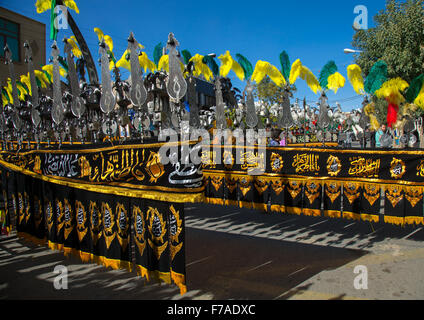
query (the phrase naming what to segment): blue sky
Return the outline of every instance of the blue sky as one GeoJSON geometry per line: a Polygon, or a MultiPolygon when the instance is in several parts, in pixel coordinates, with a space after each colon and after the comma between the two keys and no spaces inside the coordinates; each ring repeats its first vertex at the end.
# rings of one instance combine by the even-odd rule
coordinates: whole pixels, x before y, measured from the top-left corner
{"type": "MultiPolygon", "coordinates": [[[[97,35],[93,32],[93,27],[99,27],[114,40],[114,53],[119,59],[127,46],[127,37],[132,30],[137,40],[145,46],[145,51],[152,60],[153,47],[161,41],[165,45],[169,32],[173,32],[181,45],[180,50],[188,49],[192,55],[198,53],[204,55],[209,53],[224,54],[228,49],[233,56],[237,53],[242,53],[255,65],[258,60],[267,61],[280,68],[279,55],[285,49],[288,53],[292,62],[299,58],[317,76],[324,65],[330,60],[334,60],[339,68],[339,72],[346,77],[346,67],[353,62],[353,56],[343,53],[343,48],[350,48],[354,31],[352,27],[355,17],[354,8],[359,5],[367,6],[369,27],[373,27],[373,16],[385,7],[385,0],[307,1],[303,0],[291,1],[225,1],[221,0],[211,1],[146,1],[124,0],[116,1],[94,0],[76,0],[80,14],[70,11],[84,36],[96,61],[98,57],[97,35]]],[[[37,14],[35,8],[35,0],[0,0],[0,6],[22,14],[46,24],[46,32],[49,32],[49,12],[37,14]]],[[[339,101],[345,111],[360,107],[362,100],[353,90],[348,80],[345,87],[336,94],[332,92],[327,93],[331,104],[339,101]]],[[[296,82],[298,90],[294,97],[316,102],[318,98],[301,79],[296,82]]],[[[244,84],[231,72],[229,76],[237,88],[244,89],[244,84]]],[[[60,30],[58,40],[71,35],[70,30],[60,30]]],[[[128,72],[123,72],[124,78],[128,76],[128,72]]],[[[46,46],[52,45],[49,39],[46,46]]]]}

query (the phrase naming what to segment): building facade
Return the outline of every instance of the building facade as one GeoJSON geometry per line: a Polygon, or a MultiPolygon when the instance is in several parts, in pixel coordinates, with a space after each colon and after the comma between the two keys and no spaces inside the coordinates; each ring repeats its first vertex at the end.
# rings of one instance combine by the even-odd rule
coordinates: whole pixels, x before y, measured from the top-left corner
{"type": "Polygon", "coordinates": [[[1,7],[0,8],[0,84],[4,86],[9,76],[8,66],[5,65],[4,48],[7,43],[12,52],[16,76],[17,77],[28,72],[28,68],[25,62],[25,51],[23,46],[25,41],[28,41],[32,49],[33,53],[34,68],[39,69],[46,64],[46,25],[42,23],[1,7]]]}

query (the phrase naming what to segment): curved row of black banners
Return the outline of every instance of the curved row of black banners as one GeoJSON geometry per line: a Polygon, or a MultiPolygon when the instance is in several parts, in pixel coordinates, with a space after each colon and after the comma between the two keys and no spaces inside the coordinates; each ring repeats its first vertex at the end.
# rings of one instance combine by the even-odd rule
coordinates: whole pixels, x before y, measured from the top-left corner
{"type": "MultiPolygon", "coordinates": [[[[16,219],[16,229],[19,236],[38,244],[47,244],[51,249],[63,251],[67,255],[73,254],[86,262],[92,262],[116,269],[136,270],[141,277],[177,284],[182,294],[186,293],[184,203],[202,201],[204,197],[203,177],[198,166],[183,166],[180,161],[164,165],[160,162],[159,149],[165,144],[154,142],[150,143],[110,146],[65,146],[60,150],[34,150],[26,152],[4,151],[0,153],[0,164],[4,210],[2,217],[4,229],[11,230],[11,220],[16,219]]],[[[179,143],[171,150],[178,151],[179,143]]]]}
{"type": "MultiPolygon", "coordinates": [[[[34,150],[26,152],[4,151],[0,153],[0,163],[2,178],[2,192],[5,203],[3,226],[10,229],[11,218],[16,216],[16,228],[20,236],[79,257],[84,261],[91,261],[113,268],[136,269],[141,276],[178,284],[182,293],[186,292],[184,203],[204,202],[219,205],[230,205],[272,212],[382,222],[399,225],[411,224],[424,225],[424,152],[417,150],[349,150],[330,148],[251,148],[210,146],[210,150],[201,154],[204,161],[202,165],[184,165],[180,160],[164,165],[160,161],[159,150],[165,144],[153,142],[110,146],[69,146],[59,150],[34,150]]],[[[176,159],[181,159],[181,150],[177,148],[178,152],[176,159]]]]}

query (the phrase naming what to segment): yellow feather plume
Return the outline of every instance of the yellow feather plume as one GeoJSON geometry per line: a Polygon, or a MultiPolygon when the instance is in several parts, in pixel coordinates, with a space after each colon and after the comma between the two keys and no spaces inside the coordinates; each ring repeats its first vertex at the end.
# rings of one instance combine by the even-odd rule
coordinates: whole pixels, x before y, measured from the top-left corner
{"type": "Polygon", "coordinates": [[[364,107],[364,112],[370,119],[370,124],[372,129],[376,131],[380,128],[380,124],[375,114],[375,104],[373,103],[371,103],[364,107]]]}
{"type": "Polygon", "coordinates": [[[391,103],[398,105],[399,105],[406,100],[405,99],[401,93],[402,92],[409,87],[409,84],[404,80],[400,78],[397,78],[386,81],[381,88],[375,92],[375,95],[379,98],[385,98],[391,103]]]}
{"type": "Polygon", "coordinates": [[[64,0],[63,2],[65,6],[73,10],[78,14],[79,14],[79,10],[74,0],[64,0]]]}
{"type": "Polygon", "coordinates": [[[71,46],[72,48],[72,52],[75,57],[80,58],[82,57],[82,53],[79,47],[76,39],[75,36],[71,36],[68,40],[68,42],[71,46]]]}
{"type": "Polygon", "coordinates": [[[97,35],[100,42],[102,39],[103,37],[104,39],[104,35],[103,31],[99,28],[95,27],[94,30],[94,31],[97,35]]]}
{"type": "Polygon", "coordinates": [[[145,52],[141,52],[141,53],[139,56],[139,61],[140,65],[144,70],[145,74],[147,71],[148,70],[153,73],[156,71],[156,67],[155,63],[150,60],[145,52]]]}
{"type": "Polygon", "coordinates": [[[290,84],[294,84],[300,76],[302,72],[302,67],[303,67],[301,62],[300,59],[297,59],[292,65],[290,72],[289,80],[290,84]]]}
{"type": "Polygon", "coordinates": [[[51,9],[51,1],[49,0],[37,0],[36,4],[35,4],[38,15],[39,14],[51,9]]]}
{"type": "Polygon", "coordinates": [[[265,76],[269,76],[272,81],[278,86],[282,86],[286,84],[284,77],[278,69],[274,66],[267,62],[263,61],[258,61],[256,65],[255,69],[252,75],[251,79],[257,83],[261,83],[265,76]]]}
{"type": "Polygon", "coordinates": [[[114,47],[112,38],[108,35],[105,35],[104,38],[104,40],[107,45],[108,46],[110,51],[113,52],[113,49],[114,47]]]}
{"type": "MultiPolygon", "coordinates": [[[[53,66],[54,65],[50,64],[42,67],[42,70],[46,71],[49,75],[52,80],[53,78],[53,66]]],[[[66,77],[67,73],[65,69],[60,66],[59,65],[59,70],[60,74],[62,77],[66,77]]],[[[46,76],[44,80],[47,79],[47,83],[49,83],[48,79],[46,76]]],[[[35,70],[39,72],[41,71],[35,70]]],[[[44,73],[43,75],[45,76],[44,73]]]]}
{"type": "Polygon", "coordinates": [[[380,127],[380,124],[376,116],[372,114],[370,116],[369,114],[371,128],[375,131],[378,131],[380,127]]]}
{"type": "MultiPolygon", "coordinates": [[[[47,86],[51,83],[45,74],[39,70],[34,70],[35,75],[37,79],[38,79],[40,83],[42,88],[47,88],[47,86]]],[[[51,79],[53,78],[52,76],[51,79]]]]}
{"type": "Polygon", "coordinates": [[[244,81],[244,72],[240,64],[233,59],[228,50],[225,54],[226,55],[222,55],[217,59],[221,60],[222,64],[220,68],[220,75],[223,77],[227,77],[230,71],[233,70],[237,77],[242,81],[244,81]]]}
{"type": "MultiPolygon", "coordinates": [[[[13,101],[14,102],[11,88],[10,88],[7,86],[4,87],[4,88],[6,91],[9,97],[11,105],[12,103],[13,105],[13,101]]],[[[9,86],[9,81],[8,84],[9,86]]],[[[10,78],[9,79],[10,81],[10,78]]]]}
{"type": "Polygon", "coordinates": [[[424,85],[418,95],[414,101],[414,104],[418,106],[420,108],[424,110],[424,85]]]}
{"type": "Polygon", "coordinates": [[[209,67],[205,64],[202,61],[204,57],[204,56],[197,54],[191,58],[189,62],[193,62],[194,66],[193,76],[197,77],[203,75],[207,81],[209,81],[213,78],[213,74],[209,67]]]}
{"type": "Polygon", "coordinates": [[[158,63],[158,69],[164,71],[169,72],[169,56],[167,55],[162,55],[158,63]]]}
{"type": "Polygon", "coordinates": [[[21,75],[20,77],[20,81],[25,84],[28,88],[29,92],[29,95],[32,95],[32,90],[30,82],[29,75],[21,75]]]}
{"type": "Polygon", "coordinates": [[[21,85],[18,82],[17,85],[19,100],[20,100],[24,101],[25,99],[25,95],[29,94],[28,93],[26,89],[21,85]]]}
{"type": "Polygon", "coordinates": [[[352,86],[357,93],[361,95],[365,94],[364,85],[364,80],[362,76],[362,71],[359,65],[355,64],[348,66],[347,71],[347,75],[350,82],[352,86]]]}
{"type": "MultiPolygon", "coordinates": [[[[35,4],[37,12],[39,14],[51,9],[51,0],[37,0],[36,4],[35,4]]],[[[79,14],[79,10],[74,0],[64,0],[63,3],[64,5],[70,9],[74,10],[77,14],[79,14]]]]}
{"type": "Polygon", "coordinates": [[[2,94],[2,100],[3,106],[7,105],[9,103],[7,99],[7,98],[3,92],[2,94]]]}
{"type": "Polygon", "coordinates": [[[344,87],[346,79],[339,73],[337,72],[328,77],[328,89],[333,90],[336,94],[339,89],[344,87]]]}
{"type": "Polygon", "coordinates": [[[131,65],[129,60],[127,60],[127,55],[129,55],[129,50],[127,49],[123,54],[121,58],[117,61],[116,66],[118,68],[124,68],[130,71],[131,71],[131,65]]]}
{"type": "Polygon", "coordinates": [[[321,88],[319,81],[309,68],[302,66],[300,74],[301,79],[306,81],[307,84],[310,89],[316,94],[321,88]]]}

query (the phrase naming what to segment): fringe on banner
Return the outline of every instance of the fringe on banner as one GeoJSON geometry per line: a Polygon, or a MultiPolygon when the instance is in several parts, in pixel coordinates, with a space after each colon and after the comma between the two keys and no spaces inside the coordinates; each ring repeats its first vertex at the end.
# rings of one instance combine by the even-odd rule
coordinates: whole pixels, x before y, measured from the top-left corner
{"type": "Polygon", "coordinates": [[[405,226],[405,222],[406,222],[404,217],[389,216],[385,215],[384,220],[384,222],[390,224],[400,226],[405,226]]]}
{"type": "Polygon", "coordinates": [[[164,282],[169,285],[173,282],[178,286],[180,290],[180,294],[183,295],[187,292],[187,288],[185,282],[185,276],[181,274],[177,273],[173,271],[169,272],[151,271],[140,265],[136,265],[136,269],[137,275],[146,279],[149,283],[152,279],[159,283],[164,282]]]}

